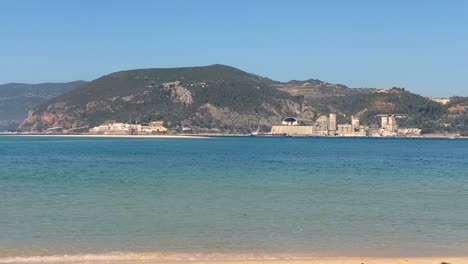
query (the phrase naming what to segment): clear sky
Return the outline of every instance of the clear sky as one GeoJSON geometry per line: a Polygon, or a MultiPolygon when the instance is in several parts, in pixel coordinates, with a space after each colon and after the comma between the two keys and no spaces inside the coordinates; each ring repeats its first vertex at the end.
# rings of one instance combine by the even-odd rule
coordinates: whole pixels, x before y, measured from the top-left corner
{"type": "Polygon", "coordinates": [[[411,91],[429,96],[468,95],[468,1],[394,0],[375,1],[295,0],[274,1],[270,0],[175,0],[159,1],[75,0],[40,1],[0,0],[0,83],[15,82],[36,83],[94,79],[110,72],[128,69],[205,65],[218,63],[232,66],[281,81],[312,78],[355,87],[373,87],[386,88],[394,86],[405,87],[411,91]]]}

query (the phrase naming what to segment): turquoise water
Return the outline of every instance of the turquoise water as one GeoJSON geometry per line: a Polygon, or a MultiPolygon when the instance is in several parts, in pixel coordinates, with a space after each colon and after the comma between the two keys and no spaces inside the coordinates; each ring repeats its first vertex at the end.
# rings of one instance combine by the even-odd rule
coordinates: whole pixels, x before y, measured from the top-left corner
{"type": "Polygon", "coordinates": [[[467,255],[468,241],[468,140],[423,139],[265,138],[153,139],[20,137],[0,136],[0,255],[3,259],[14,256],[22,256],[122,252],[154,252],[185,256],[259,254],[263,256],[324,256],[379,255],[386,256],[450,255],[467,255]]]}

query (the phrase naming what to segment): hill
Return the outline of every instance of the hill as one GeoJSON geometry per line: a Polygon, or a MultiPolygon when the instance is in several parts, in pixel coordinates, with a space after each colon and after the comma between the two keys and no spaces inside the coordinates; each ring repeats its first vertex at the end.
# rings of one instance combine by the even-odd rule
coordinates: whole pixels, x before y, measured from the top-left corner
{"type": "Polygon", "coordinates": [[[326,111],[335,112],[344,116],[348,117],[352,115],[359,117],[362,123],[367,124],[379,124],[377,114],[398,114],[407,115],[408,118],[399,120],[399,125],[404,126],[417,127],[422,128],[423,132],[428,133],[436,132],[442,129],[441,119],[446,112],[446,107],[422,96],[408,92],[402,89],[394,88],[386,92],[374,92],[370,93],[366,92],[357,92],[349,94],[345,97],[341,96],[334,96],[317,100],[311,100],[311,103],[315,105],[320,109],[326,111]]]}
{"type": "Polygon", "coordinates": [[[52,127],[61,127],[70,131],[76,131],[111,121],[126,122],[130,119],[144,123],[154,120],[164,120],[167,127],[176,132],[188,126],[195,132],[247,133],[257,129],[268,130],[271,125],[280,123],[282,118],[288,116],[298,117],[301,123],[312,123],[319,114],[338,113],[338,123],[350,122],[350,115],[359,116],[362,124],[378,125],[377,114],[405,114],[408,118],[399,120],[401,126],[414,126],[422,128],[424,133],[441,132],[468,133],[466,98],[462,97],[452,98],[451,104],[443,105],[401,88],[384,89],[358,88],[350,88],[344,85],[329,83],[313,79],[302,81],[279,82],[224,65],[210,65],[212,66],[160,69],[141,69],[111,73],[46,102],[35,108],[21,125],[20,130],[39,132],[52,127]]]}
{"type": "Polygon", "coordinates": [[[15,130],[27,116],[29,110],[38,105],[48,100],[73,89],[76,88],[85,83],[84,81],[74,81],[76,82],[60,83],[25,84],[21,83],[12,83],[0,85],[0,131],[5,130],[15,130]]]}
{"type": "Polygon", "coordinates": [[[371,93],[377,91],[377,89],[352,89],[344,85],[340,84],[333,84],[319,80],[315,79],[311,79],[304,81],[299,81],[295,80],[284,83],[278,83],[274,86],[280,90],[285,91],[295,96],[301,96],[307,99],[316,99],[337,96],[345,96],[358,93],[371,93]]]}
{"type": "Polygon", "coordinates": [[[445,130],[452,132],[460,132],[463,134],[468,136],[468,97],[450,97],[450,103],[447,104],[447,108],[445,130]]]}
{"type": "Polygon", "coordinates": [[[62,127],[66,129],[73,129],[98,125],[110,121],[128,121],[130,117],[141,122],[164,119],[166,126],[175,129],[189,127],[199,132],[220,132],[245,133],[254,130],[259,126],[266,127],[279,122],[283,116],[306,116],[310,114],[298,98],[273,87],[274,81],[230,67],[222,65],[210,65],[212,66],[163,69],[146,69],[117,72],[104,76],[49,101],[35,108],[21,126],[21,130],[40,131],[52,127],[62,127]]]}

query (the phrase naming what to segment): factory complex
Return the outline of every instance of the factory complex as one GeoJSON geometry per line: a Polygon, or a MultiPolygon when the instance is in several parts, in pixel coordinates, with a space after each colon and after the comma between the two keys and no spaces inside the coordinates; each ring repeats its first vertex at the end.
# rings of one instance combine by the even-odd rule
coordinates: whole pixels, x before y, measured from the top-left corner
{"type": "MultiPolygon", "coordinates": [[[[375,124],[370,126],[361,124],[359,118],[354,116],[350,117],[350,123],[341,124],[337,124],[337,116],[334,112],[327,115],[320,115],[315,121],[300,119],[289,117],[282,119],[281,124],[272,126],[270,133],[263,133],[255,132],[251,135],[260,136],[327,136],[350,137],[417,137],[421,135],[421,129],[412,127],[399,127],[397,123],[397,119],[406,118],[406,115],[392,114],[385,114],[377,115],[380,121],[379,125],[375,124]]],[[[89,129],[89,134],[94,135],[155,135],[169,133],[168,128],[164,127],[164,121],[154,121],[147,124],[138,124],[115,122],[106,123],[89,129]]],[[[175,133],[172,130],[171,134],[175,133]]]]}
{"type": "Polygon", "coordinates": [[[309,125],[299,124],[304,122],[292,117],[283,118],[281,125],[272,126],[270,134],[275,135],[302,136],[331,136],[354,137],[364,137],[368,136],[377,137],[412,137],[421,135],[421,129],[409,127],[410,128],[400,128],[397,123],[397,118],[405,118],[405,115],[392,114],[378,115],[380,119],[380,127],[368,126],[360,124],[359,118],[351,116],[351,124],[337,124],[336,118],[336,114],[331,113],[327,116],[322,114],[316,121],[309,125]]]}
{"type": "Polygon", "coordinates": [[[113,123],[105,124],[94,127],[89,130],[89,134],[98,135],[147,135],[164,134],[167,132],[167,128],[163,126],[163,121],[154,121],[145,125],[139,124],[117,123],[113,123]]]}

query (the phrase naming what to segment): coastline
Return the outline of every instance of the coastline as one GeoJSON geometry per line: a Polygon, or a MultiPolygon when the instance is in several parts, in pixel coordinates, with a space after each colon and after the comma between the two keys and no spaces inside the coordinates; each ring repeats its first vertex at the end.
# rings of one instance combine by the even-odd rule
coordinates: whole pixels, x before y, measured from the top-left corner
{"type": "Polygon", "coordinates": [[[184,264],[188,263],[193,264],[445,264],[463,264],[468,263],[468,256],[452,257],[370,257],[363,256],[361,257],[322,257],[300,258],[275,258],[263,257],[220,259],[212,258],[205,259],[194,256],[162,256],[158,254],[114,254],[64,255],[42,256],[20,257],[12,257],[0,258],[0,264],[9,263],[9,264],[32,263],[60,263],[65,264],[69,263],[78,264],[104,264],[102,263],[114,264],[160,264],[164,263],[173,264],[184,264]]]}
{"type": "MultiPolygon", "coordinates": [[[[32,134],[10,133],[1,133],[0,131],[0,136],[10,136],[33,137],[60,137],[81,138],[85,137],[94,138],[162,138],[192,138],[192,139],[196,138],[200,139],[204,138],[229,137],[251,137],[251,134],[189,134],[167,135],[104,135],[82,134],[32,134]]],[[[396,137],[383,137],[361,136],[353,136],[349,137],[341,136],[290,136],[288,137],[307,138],[362,138],[385,139],[468,139],[468,136],[459,136],[453,137],[453,135],[435,134],[424,134],[420,136],[396,137]]]]}
{"type": "MultiPolygon", "coordinates": [[[[341,258],[322,258],[298,260],[246,260],[224,261],[183,261],[163,262],[165,263],[171,263],[175,264],[180,263],[205,264],[439,264],[443,263],[452,264],[459,264],[468,263],[468,257],[449,257],[445,258],[441,257],[421,258],[377,258],[355,257],[346,258],[345,256],[341,258]]],[[[147,264],[158,264],[162,262],[141,262],[147,264]]],[[[124,264],[131,264],[130,261],[124,264]]]]}
{"type": "MultiPolygon", "coordinates": [[[[377,258],[355,257],[346,258],[345,256],[341,258],[321,258],[297,260],[245,260],[223,261],[193,261],[189,260],[185,261],[159,262],[140,262],[138,263],[151,264],[169,263],[176,264],[181,263],[202,264],[439,264],[443,263],[452,264],[461,264],[468,263],[468,257],[449,257],[445,258],[441,257],[423,258],[377,258]]],[[[132,264],[132,262],[122,262],[126,264],[132,264]]]]}
{"type": "Polygon", "coordinates": [[[79,134],[0,134],[1,135],[9,136],[30,137],[58,137],[81,138],[171,138],[169,139],[180,138],[201,139],[210,138],[206,136],[186,135],[101,135],[79,134]]]}

